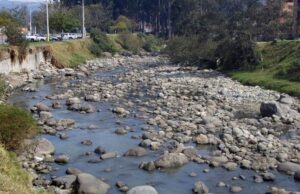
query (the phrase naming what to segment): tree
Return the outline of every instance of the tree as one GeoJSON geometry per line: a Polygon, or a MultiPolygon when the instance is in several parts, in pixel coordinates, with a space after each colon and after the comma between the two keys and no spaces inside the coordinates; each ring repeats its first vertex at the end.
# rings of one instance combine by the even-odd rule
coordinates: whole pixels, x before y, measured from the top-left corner
{"type": "Polygon", "coordinates": [[[49,19],[50,23],[50,28],[56,32],[70,32],[80,27],[80,20],[77,20],[79,19],[73,17],[73,15],[67,12],[56,12],[51,15],[49,19]]]}

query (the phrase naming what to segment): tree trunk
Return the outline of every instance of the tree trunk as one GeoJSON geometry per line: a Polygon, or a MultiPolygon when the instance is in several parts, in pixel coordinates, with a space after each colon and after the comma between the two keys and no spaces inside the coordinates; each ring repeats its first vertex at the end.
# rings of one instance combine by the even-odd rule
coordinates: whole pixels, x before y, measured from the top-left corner
{"type": "Polygon", "coordinates": [[[167,20],[168,26],[168,38],[169,40],[172,36],[172,28],[171,17],[172,13],[170,12],[172,11],[171,8],[172,3],[171,5],[171,0],[168,0],[168,22],[167,20]]]}

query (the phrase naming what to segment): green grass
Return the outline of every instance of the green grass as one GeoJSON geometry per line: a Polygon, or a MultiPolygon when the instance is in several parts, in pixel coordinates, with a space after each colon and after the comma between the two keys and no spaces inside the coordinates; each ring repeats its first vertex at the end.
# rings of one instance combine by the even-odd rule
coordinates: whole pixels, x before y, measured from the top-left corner
{"type": "Polygon", "coordinates": [[[30,175],[23,169],[21,167],[19,163],[16,158],[15,154],[13,153],[7,152],[0,144],[0,193],[3,194],[47,194],[45,191],[41,190],[35,190],[32,188],[32,184],[30,175]]]}
{"type": "Polygon", "coordinates": [[[0,144],[4,146],[7,150],[14,151],[18,151],[22,150],[22,146],[24,139],[29,138],[30,138],[38,133],[38,127],[34,119],[33,119],[31,114],[21,108],[10,105],[1,104],[0,107],[0,144]]]}
{"type": "Polygon", "coordinates": [[[244,84],[253,85],[258,85],[268,89],[270,89],[289,94],[295,96],[300,97],[300,84],[299,77],[300,69],[298,70],[294,67],[298,64],[300,64],[300,41],[280,41],[276,42],[262,42],[257,44],[257,50],[260,54],[262,59],[261,63],[257,65],[255,69],[250,71],[233,71],[228,73],[232,78],[237,80],[244,84]]]}
{"type": "Polygon", "coordinates": [[[48,42],[38,43],[31,43],[30,46],[32,48],[47,48],[52,54],[55,59],[59,64],[59,66],[68,67],[75,67],[83,63],[87,60],[89,60],[95,58],[95,56],[91,53],[89,49],[91,44],[92,44],[92,40],[88,39],[83,39],[85,40],[77,40],[58,42],[52,42],[46,43],[48,42]]]}

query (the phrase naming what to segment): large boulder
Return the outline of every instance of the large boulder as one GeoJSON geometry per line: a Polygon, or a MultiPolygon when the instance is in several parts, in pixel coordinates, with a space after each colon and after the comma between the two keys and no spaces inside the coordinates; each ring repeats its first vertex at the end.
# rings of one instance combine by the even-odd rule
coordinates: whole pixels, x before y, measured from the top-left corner
{"type": "Polygon", "coordinates": [[[35,149],[35,153],[39,155],[46,155],[53,154],[55,152],[55,148],[53,144],[48,140],[44,138],[42,138],[38,140],[37,141],[35,149]]]}
{"type": "Polygon", "coordinates": [[[291,108],[289,104],[280,103],[278,102],[272,101],[270,102],[262,102],[260,109],[261,115],[264,117],[271,117],[272,115],[276,115],[281,117],[286,116],[293,119],[298,120],[300,120],[300,116],[299,112],[291,108]]]}
{"type": "Polygon", "coordinates": [[[188,163],[189,161],[187,157],[182,153],[167,153],[163,155],[158,159],[154,162],[156,167],[159,168],[175,168],[180,167],[188,163]]]}
{"type": "Polygon", "coordinates": [[[260,108],[261,115],[264,117],[271,117],[273,115],[279,115],[280,117],[280,113],[281,111],[278,105],[278,103],[274,102],[262,102],[260,108]]]}
{"type": "Polygon", "coordinates": [[[76,193],[79,194],[105,194],[107,193],[110,186],[106,183],[98,179],[92,175],[85,173],[80,173],[82,174],[78,174],[76,182],[76,193]]]}
{"type": "Polygon", "coordinates": [[[66,189],[68,189],[72,188],[76,180],[76,176],[74,175],[65,175],[67,176],[58,177],[54,179],[53,178],[52,184],[59,187],[66,189]]]}
{"type": "Polygon", "coordinates": [[[151,186],[146,185],[144,186],[140,186],[134,187],[127,192],[127,194],[158,194],[158,193],[155,188],[154,188],[151,186]]]}
{"type": "Polygon", "coordinates": [[[298,172],[296,171],[300,171],[300,164],[289,162],[285,162],[280,164],[279,164],[277,168],[278,171],[283,172],[288,174],[298,172]]]}

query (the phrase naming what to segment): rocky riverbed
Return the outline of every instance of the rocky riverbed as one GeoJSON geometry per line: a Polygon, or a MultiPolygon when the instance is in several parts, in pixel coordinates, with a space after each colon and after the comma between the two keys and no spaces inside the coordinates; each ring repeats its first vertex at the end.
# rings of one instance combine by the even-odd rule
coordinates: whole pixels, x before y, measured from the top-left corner
{"type": "Polygon", "coordinates": [[[36,176],[34,186],[41,186],[57,193],[89,193],[93,194],[126,192],[130,194],[148,194],[219,193],[286,193],[300,191],[300,105],[299,100],[286,95],[256,87],[244,86],[218,72],[210,70],[199,70],[195,68],[184,68],[169,64],[167,58],[147,56],[117,57],[101,59],[90,61],[76,69],[58,69],[45,65],[40,72],[30,76],[30,83],[21,90],[15,92],[10,98],[10,102],[24,106],[33,113],[42,129],[43,135],[33,142],[34,146],[19,158],[24,168],[36,176]]]}

